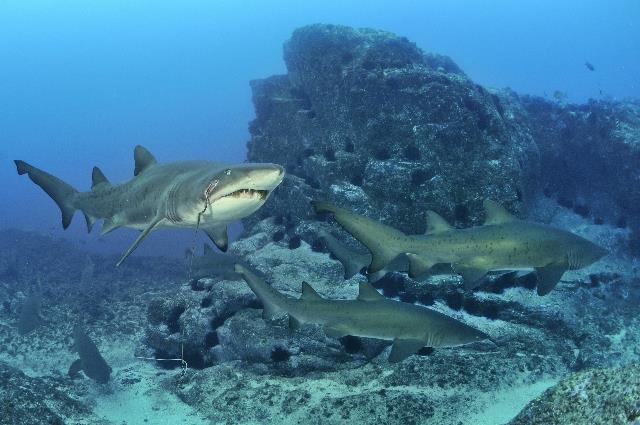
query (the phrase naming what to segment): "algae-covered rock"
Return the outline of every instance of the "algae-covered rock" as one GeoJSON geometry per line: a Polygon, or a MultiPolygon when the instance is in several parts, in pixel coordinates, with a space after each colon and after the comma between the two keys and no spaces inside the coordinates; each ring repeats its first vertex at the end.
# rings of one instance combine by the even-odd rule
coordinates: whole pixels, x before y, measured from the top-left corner
{"type": "Polygon", "coordinates": [[[540,184],[547,195],[555,197],[559,202],[580,214],[621,227],[630,226],[633,231],[633,252],[640,253],[640,192],[637,188],[640,180],[640,105],[637,101],[590,101],[583,105],[569,105],[550,102],[540,98],[522,97],[522,104],[526,108],[532,134],[540,151],[540,158],[545,170],[540,176],[540,184]]]}
{"type": "MultiPolygon", "coordinates": [[[[388,32],[329,25],[312,25],[296,30],[285,45],[284,54],[288,74],[251,82],[257,118],[250,125],[251,139],[248,145],[248,160],[276,162],[285,166],[288,172],[306,181],[299,203],[287,203],[287,211],[299,218],[307,218],[306,199],[313,196],[327,198],[365,214],[370,214],[405,231],[420,232],[425,229],[424,210],[435,209],[453,222],[466,225],[480,220],[482,199],[491,197],[518,211],[525,197],[533,192],[531,185],[538,171],[537,150],[526,128],[518,125],[500,97],[475,84],[446,56],[426,55],[412,42],[388,32]]],[[[291,191],[280,188],[258,215],[246,222],[252,224],[260,217],[281,213],[283,201],[291,199],[291,191]]],[[[301,184],[292,179],[294,187],[300,190],[301,184]]]]}
{"type": "Polygon", "coordinates": [[[607,369],[594,369],[570,375],[527,405],[509,425],[619,425],[636,424],[640,422],[640,364],[627,367],[607,369]]]}
{"type": "Polygon", "coordinates": [[[98,422],[89,408],[79,401],[69,396],[60,379],[52,378],[33,378],[26,375],[17,369],[0,362],[0,424],[5,425],[22,424],[26,425],[55,424],[63,424],[72,419],[76,421],[81,420],[88,424],[97,424],[98,422]]]}
{"type": "Polygon", "coordinates": [[[216,281],[206,278],[192,281],[186,285],[181,286],[179,291],[168,298],[154,298],[149,304],[147,314],[149,324],[146,331],[147,344],[154,349],[156,358],[179,358],[184,352],[184,357],[190,367],[199,368],[210,366],[216,360],[212,350],[218,343],[217,328],[236,312],[250,305],[254,300],[254,296],[244,283],[236,281],[216,281]]]}

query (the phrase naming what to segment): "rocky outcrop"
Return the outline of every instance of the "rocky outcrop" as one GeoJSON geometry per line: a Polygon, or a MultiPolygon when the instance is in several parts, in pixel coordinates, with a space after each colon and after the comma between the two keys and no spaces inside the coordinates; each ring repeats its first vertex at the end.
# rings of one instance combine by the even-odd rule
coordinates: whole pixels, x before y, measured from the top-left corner
{"type": "Polygon", "coordinates": [[[52,424],[63,424],[72,419],[77,422],[81,420],[85,423],[98,424],[97,418],[93,416],[91,410],[82,403],[68,395],[67,383],[55,378],[35,378],[29,377],[17,369],[0,362],[0,424],[4,425],[23,424],[27,425],[52,424]]]}
{"type": "Polygon", "coordinates": [[[559,383],[531,402],[511,421],[510,425],[608,425],[619,425],[636,424],[640,422],[640,366],[635,365],[630,367],[606,369],[594,369],[570,375],[559,383]]]}
{"type": "MultiPolygon", "coordinates": [[[[250,124],[249,160],[277,162],[285,166],[289,174],[304,179],[306,198],[317,197],[327,198],[362,213],[374,215],[404,231],[421,232],[425,229],[424,211],[434,208],[454,223],[465,225],[479,221],[482,215],[481,202],[486,197],[494,198],[514,210],[520,210],[524,199],[535,190],[531,187],[538,174],[538,153],[529,132],[516,121],[517,115],[501,96],[474,84],[448,57],[425,54],[408,40],[383,31],[354,29],[328,25],[313,25],[296,30],[283,51],[288,74],[251,82],[257,118],[250,124]]],[[[294,197],[285,182],[270,204],[260,211],[261,216],[277,213],[278,197],[294,197]]],[[[310,211],[297,205],[292,213],[304,218],[310,211]]],[[[300,184],[294,176],[289,184],[300,189],[300,184]]]]}
{"type": "Polygon", "coordinates": [[[386,32],[329,25],[311,25],[295,31],[283,50],[288,73],[251,82],[256,118],[251,124],[248,157],[254,161],[272,161],[285,165],[289,174],[282,186],[259,213],[245,222],[249,228],[263,217],[286,213],[296,222],[310,217],[309,199],[327,199],[413,234],[425,230],[424,211],[433,209],[458,226],[474,225],[482,219],[481,200],[490,196],[517,213],[528,215],[533,199],[542,193],[597,223],[607,223],[632,230],[629,248],[637,255],[640,251],[640,105],[632,101],[590,101],[584,105],[570,105],[537,97],[521,96],[511,91],[487,89],[472,82],[448,57],[424,53],[407,39],[386,32]]]}
{"type": "Polygon", "coordinates": [[[629,101],[614,102],[610,101],[590,101],[584,105],[566,105],[547,101],[539,98],[523,97],[522,102],[528,114],[528,121],[535,141],[540,151],[540,155],[545,171],[540,177],[540,184],[545,194],[555,198],[558,202],[584,216],[588,216],[599,222],[607,222],[622,228],[629,226],[634,232],[631,242],[633,251],[640,255],[640,103],[629,101]]]}

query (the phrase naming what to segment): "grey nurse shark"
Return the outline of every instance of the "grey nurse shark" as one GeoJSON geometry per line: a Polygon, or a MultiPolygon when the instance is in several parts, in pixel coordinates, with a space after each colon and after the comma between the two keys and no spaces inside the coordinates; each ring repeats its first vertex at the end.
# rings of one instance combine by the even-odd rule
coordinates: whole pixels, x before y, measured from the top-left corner
{"type": "Polygon", "coordinates": [[[206,277],[213,277],[222,280],[241,280],[241,276],[235,270],[235,265],[240,264],[245,265],[244,261],[239,256],[229,252],[223,253],[217,252],[209,245],[205,243],[202,256],[197,255],[191,250],[186,250],[187,265],[190,277],[194,279],[200,279],[206,277]]]}
{"type": "Polygon", "coordinates": [[[484,225],[465,229],[455,229],[434,211],[427,211],[428,228],[426,235],[409,235],[371,219],[323,202],[313,202],[317,212],[330,212],[342,227],[370,250],[372,257],[368,272],[375,273],[394,261],[398,256],[406,255],[409,262],[409,276],[414,277],[424,275],[436,264],[451,264],[453,271],[462,275],[466,288],[474,288],[489,271],[535,269],[537,276],[537,294],[546,295],[556,286],[565,271],[578,269],[588,266],[606,255],[607,251],[591,242],[573,233],[542,224],[519,220],[494,201],[485,200],[486,219],[484,225]]]}
{"type": "Polygon", "coordinates": [[[268,320],[284,314],[289,314],[290,329],[295,330],[303,323],[312,323],[322,325],[327,336],[336,338],[348,335],[394,341],[389,358],[390,362],[402,361],[425,346],[434,347],[453,347],[489,339],[489,335],[437,311],[425,307],[388,299],[375,290],[369,283],[361,282],[359,290],[359,294],[356,300],[331,300],[322,298],[309,284],[303,282],[301,298],[297,299],[285,296],[267,284],[250,270],[242,265],[236,265],[235,271],[240,274],[263,304],[263,317],[268,320]]]}
{"type": "Polygon", "coordinates": [[[97,220],[104,219],[101,233],[105,234],[119,227],[134,228],[142,232],[116,264],[121,264],[150,232],[160,227],[201,228],[221,250],[226,251],[228,245],[227,228],[228,224],[252,214],[264,204],[271,193],[281,182],[284,176],[284,169],[278,165],[266,163],[247,163],[235,165],[206,161],[181,161],[159,164],[150,152],[141,146],[136,146],[134,150],[135,168],[133,178],[123,183],[111,184],[97,166],[92,170],[92,191],[80,192],[58,178],[20,160],[15,161],[18,174],[26,174],[54,200],[61,210],[63,228],[67,229],[76,210],[81,210],[84,214],[89,233],[97,220]]]}

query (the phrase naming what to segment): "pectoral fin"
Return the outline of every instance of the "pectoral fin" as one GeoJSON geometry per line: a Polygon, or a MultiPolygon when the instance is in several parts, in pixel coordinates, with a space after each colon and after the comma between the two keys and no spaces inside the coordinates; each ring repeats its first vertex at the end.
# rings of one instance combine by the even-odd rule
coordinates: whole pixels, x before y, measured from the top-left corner
{"type": "Polygon", "coordinates": [[[535,268],[537,276],[537,293],[541,296],[548,294],[557,284],[560,280],[562,276],[567,269],[567,265],[563,263],[552,263],[543,267],[535,268]]]}
{"type": "Polygon", "coordinates": [[[143,230],[137,238],[120,259],[115,265],[118,266],[134,251],[145,237],[155,228],[163,221],[164,217],[158,216],[153,222],[149,224],[147,228],[143,230]]]}
{"type": "Polygon", "coordinates": [[[68,371],[68,376],[74,379],[78,376],[79,373],[82,369],[82,363],[80,359],[76,359],[71,365],[68,371]]]}
{"type": "Polygon", "coordinates": [[[205,232],[211,240],[221,251],[226,252],[228,248],[228,239],[227,228],[226,224],[221,226],[204,228],[205,232]]]}
{"type": "Polygon", "coordinates": [[[416,353],[421,348],[425,345],[424,341],[409,339],[395,339],[393,343],[392,349],[388,359],[388,361],[394,363],[399,362],[416,353]]]}
{"type": "Polygon", "coordinates": [[[488,273],[487,269],[459,264],[455,264],[454,267],[455,272],[461,275],[463,279],[464,283],[465,289],[472,289],[476,287],[481,283],[481,279],[488,273]]]}

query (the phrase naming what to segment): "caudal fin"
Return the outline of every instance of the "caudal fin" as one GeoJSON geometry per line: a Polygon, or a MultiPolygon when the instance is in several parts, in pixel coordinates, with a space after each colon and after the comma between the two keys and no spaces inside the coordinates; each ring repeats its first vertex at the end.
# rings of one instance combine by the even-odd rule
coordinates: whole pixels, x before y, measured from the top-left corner
{"type": "Polygon", "coordinates": [[[14,160],[19,175],[28,174],[29,178],[46,192],[56,203],[60,209],[62,214],[62,224],[64,229],[68,228],[71,222],[75,209],[73,205],[74,197],[78,193],[76,189],[54,176],[47,173],[21,160],[14,160]]]}
{"type": "Polygon", "coordinates": [[[376,221],[324,202],[314,201],[312,204],[316,212],[321,213],[321,212],[332,213],[336,221],[349,233],[369,249],[372,255],[372,260],[368,269],[369,273],[375,273],[382,269],[400,255],[404,253],[402,246],[402,241],[407,236],[402,232],[376,221]]]}
{"type": "Polygon", "coordinates": [[[343,265],[344,271],[344,278],[349,279],[361,271],[365,267],[369,265],[371,261],[371,257],[369,253],[362,253],[348,247],[336,238],[324,231],[320,231],[319,236],[332,255],[343,265]]]}

